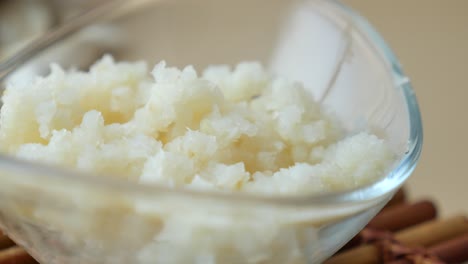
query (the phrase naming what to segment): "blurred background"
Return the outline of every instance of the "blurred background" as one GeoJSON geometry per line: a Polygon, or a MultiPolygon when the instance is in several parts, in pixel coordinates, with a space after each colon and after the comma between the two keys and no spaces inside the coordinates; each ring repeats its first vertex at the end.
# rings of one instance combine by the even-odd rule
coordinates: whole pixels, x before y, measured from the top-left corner
{"type": "MultiPolygon", "coordinates": [[[[468,210],[468,178],[463,170],[468,144],[466,137],[468,133],[468,106],[464,103],[468,95],[465,80],[468,76],[468,0],[397,0],[387,1],[365,0],[343,0],[344,3],[352,7],[370,21],[389,43],[399,58],[416,91],[423,117],[425,139],[422,157],[418,166],[407,186],[411,198],[418,199],[426,197],[436,201],[443,215],[449,215],[468,210]]],[[[0,58],[13,53],[30,40],[42,34],[49,28],[61,23],[82,10],[96,4],[97,1],[61,0],[0,0],[0,58]]]]}
{"type": "Polygon", "coordinates": [[[363,0],[342,0],[359,12],[371,22],[383,36],[397,55],[406,73],[410,77],[421,108],[424,130],[424,146],[419,165],[407,185],[411,197],[416,198],[428,197],[434,199],[444,215],[468,212],[468,175],[464,170],[468,156],[468,105],[466,101],[468,94],[466,80],[468,76],[468,0],[399,0],[385,1],[363,0]]]}

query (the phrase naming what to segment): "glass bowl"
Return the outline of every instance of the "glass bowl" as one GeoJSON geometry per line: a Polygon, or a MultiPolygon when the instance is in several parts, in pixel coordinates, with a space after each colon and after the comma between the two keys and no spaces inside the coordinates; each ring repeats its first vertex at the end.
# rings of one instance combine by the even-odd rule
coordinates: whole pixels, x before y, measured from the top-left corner
{"type": "Polygon", "coordinates": [[[422,130],[419,109],[408,79],[403,73],[395,57],[380,37],[363,18],[338,2],[323,0],[246,0],[238,1],[216,0],[108,1],[37,40],[0,65],[0,76],[3,88],[8,82],[26,82],[35,74],[47,74],[49,64],[53,62],[72,67],[85,68],[104,53],[112,53],[117,60],[145,60],[151,63],[163,60],[178,67],[191,64],[199,70],[210,64],[235,64],[241,61],[254,60],[262,62],[270,71],[304,83],[308,91],[326,108],[332,109],[348,132],[369,130],[386,139],[399,158],[386,176],[371,184],[343,192],[307,196],[273,197],[170,189],[162,186],[144,186],[18,160],[4,155],[0,155],[0,226],[18,243],[23,246],[41,263],[204,263],[320,263],[330,256],[360,230],[386,203],[410,175],[419,157],[422,141],[422,130]]]}

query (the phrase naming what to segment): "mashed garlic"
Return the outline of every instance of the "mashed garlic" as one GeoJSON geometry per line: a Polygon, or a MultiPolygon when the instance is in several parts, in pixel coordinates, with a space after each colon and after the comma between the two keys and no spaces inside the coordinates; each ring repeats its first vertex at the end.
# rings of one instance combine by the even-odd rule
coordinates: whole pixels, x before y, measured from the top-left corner
{"type": "Polygon", "coordinates": [[[226,66],[209,67],[199,76],[191,65],[182,70],[166,67],[165,61],[157,64],[149,75],[146,63],[115,62],[110,56],[106,56],[91,67],[90,72],[66,71],[54,64],[51,74],[28,85],[10,84],[4,92],[0,123],[0,147],[2,151],[28,160],[59,165],[144,184],[160,184],[173,187],[288,195],[306,194],[347,189],[368,183],[383,175],[393,159],[393,154],[383,140],[364,132],[346,137],[336,122],[314,100],[301,84],[268,74],[259,63],[241,63],[232,70],[226,66]]]}
{"type": "MultiPolygon", "coordinates": [[[[90,72],[66,71],[54,64],[51,74],[26,85],[11,83],[4,92],[0,118],[0,151],[23,159],[56,165],[141,184],[226,192],[245,192],[269,195],[295,195],[320,193],[356,187],[370,182],[384,175],[395,157],[385,141],[365,132],[347,136],[335,120],[307,93],[302,85],[267,73],[258,63],[241,63],[232,70],[226,66],[209,67],[199,76],[191,66],[182,69],[168,68],[162,61],[149,73],[145,63],[114,62],[110,56],[106,56],[91,67],[90,72]]],[[[31,202],[24,203],[12,200],[3,208],[17,223],[19,218],[28,223],[26,230],[37,227],[29,236],[34,238],[36,250],[40,247],[54,255],[70,252],[61,263],[117,264],[122,263],[150,264],[155,263],[180,264],[194,263],[251,264],[265,263],[274,264],[310,263],[311,259],[320,258],[329,243],[341,243],[340,238],[321,234],[320,227],[356,214],[365,207],[359,205],[341,210],[332,208],[324,215],[320,208],[294,205],[282,207],[252,203],[233,204],[202,199],[187,201],[187,197],[167,196],[128,196],[123,192],[98,192],[88,186],[63,187],[61,183],[53,181],[28,184],[19,177],[6,177],[4,184],[19,194],[28,193],[31,202]],[[49,202],[56,200],[59,210],[49,202]],[[44,241],[60,241],[47,245],[44,241]]]]}

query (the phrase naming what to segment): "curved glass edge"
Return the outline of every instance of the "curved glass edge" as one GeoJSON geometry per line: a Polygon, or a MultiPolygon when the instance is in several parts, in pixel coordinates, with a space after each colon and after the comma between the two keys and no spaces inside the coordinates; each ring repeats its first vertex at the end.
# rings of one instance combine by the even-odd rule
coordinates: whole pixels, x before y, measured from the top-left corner
{"type": "Polygon", "coordinates": [[[390,65],[395,87],[401,89],[405,99],[409,117],[410,132],[409,137],[408,147],[407,151],[400,161],[396,168],[383,179],[366,186],[337,195],[335,199],[347,201],[357,199],[353,196],[360,196],[361,193],[366,193],[366,198],[370,199],[377,196],[376,191],[381,192],[388,192],[401,186],[414,170],[421,154],[423,142],[423,131],[422,120],[417,100],[411,84],[407,76],[405,75],[401,65],[396,56],[384,39],[370,23],[366,19],[351,8],[338,0],[332,0],[331,3],[337,6],[347,14],[353,21],[355,25],[363,31],[366,35],[375,45],[378,51],[381,52],[384,58],[390,65]]]}
{"type": "Polygon", "coordinates": [[[35,164],[10,157],[0,154],[0,166],[8,170],[53,179],[71,181],[78,184],[85,184],[94,188],[123,192],[128,194],[147,197],[163,195],[189,196],[191,198],[214,199],[244,202],[253,202],[280,205],[291,205],[295,206],[306,205],[318,205],[323,206],[341,203],[350,203],[367,201],[386,196],[403,184],[415,168],[421,152],[423,137],[421,118],[418,105],[411,85],[402,70],[397,58],[377,31],[365,19],[350,8],[337,0],[329,1],[348,15],[357,27],[361,29],[383,55],[385,60],[390,64],[396,87],[402,89],[408,109],[410,122],[410,138],[407,152],[394,170],[385,177],[377,181],[365,186],[345,191],[320,194],[289,197],[272,197],[241,193],[224,193],[182,189],[173,189],[162,186],[147,186],[136,184],[130,184],[126,181],[114,179],[110,180],[106,177],[97,177],[90,174],[61,169],[41,164],[35,164]]]}

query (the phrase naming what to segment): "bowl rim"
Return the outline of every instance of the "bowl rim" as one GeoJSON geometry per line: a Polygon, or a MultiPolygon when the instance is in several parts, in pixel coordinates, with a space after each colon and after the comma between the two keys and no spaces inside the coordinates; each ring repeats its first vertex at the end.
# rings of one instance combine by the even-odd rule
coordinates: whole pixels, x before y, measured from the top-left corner
{"type": "MultiPolygon", "coordinates": [[[[236,193],[200,190],[181,188],[172,188],[161,185],[143,185],[109,177],[97,177],[91,173],[87,173],[24,161],[4,154],[0,154],[0,166],[8,171],[29,174],[35,174],[34,176],[86,185],[88,187],[120,192],[147,197],[165,195],[186,196],[192,198],[212,199],[245,202],[254,202],[278,205],[317,205],[324,206],[339,203],[349,203],[360,202],[375,199],[396,191],[406,180],[414,169],[421,154],[423,139],[423,131],[421,117],[417,101],[411,83],[404,73],[398,59],[379,33],[374,29],[366,19],[350,8],[337,0],[318,0],[321,2],[329,4],[343,13],[364,36],[371,48],[375,49],[383,63],[389,64],[389,72],[392,76],[395,88],[400,89],[405,99],[407,109],[409,116],[409,138],[407,150],[392,171],[380,179],[364,186],[337,192],[331,192],[307,195],[287,196],[270,196],[240,192],[236,193]]],[[[94,11],[86,17],[82,17],[83,21],[80,25],[71,26],[66,24],[51,33],[56,38],[46,40],[37,39],[38,43],[43,42],[44,48],[75,32],[98,18],[103,10],[119,7],[120,1],[111,1],[113,3],[94,11]]],[[[12,56],[11,59],[0,64],[0,68],[15,68],[27,60],[21,61],[21,56],[12,56]]],[[[30,58],[37,54],[38,50],[31,49],[25,58],[30,58]]],[[[10,71],[4,75],[0,75],[0,82],[10,71]]],[[[35,46],[29,44],[24,50],[35,46]]]]}

